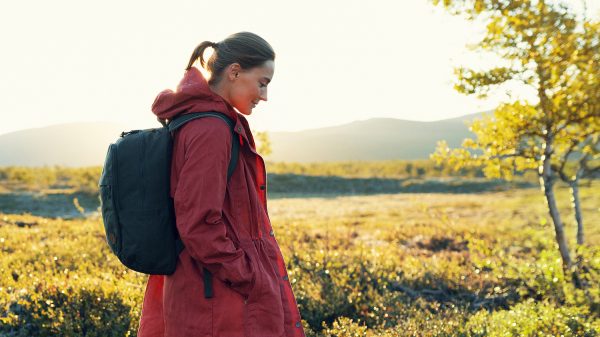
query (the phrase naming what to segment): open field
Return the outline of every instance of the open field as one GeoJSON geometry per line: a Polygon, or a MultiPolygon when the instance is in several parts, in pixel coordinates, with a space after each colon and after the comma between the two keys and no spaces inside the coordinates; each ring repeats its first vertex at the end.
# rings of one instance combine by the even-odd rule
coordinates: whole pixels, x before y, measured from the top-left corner
{"type": "MultiPolygon", "coordinates": [[[[314,163],[267,162],[270,183],[273,178],[281,177],[283,183],[293,178],[297,180],[310,179],[319,179],[335,177],[330,183],[338,183],[346,179],[352,182],[361,182],[363,186],[365,181],[380,185],[388,181],[404,181],[445,178],[463,179],[468,178],[483,178],[482,170],[473,168],[465,169],[455,172],[451,167],[444,165],[437,165],[431,160],[396,160],[394,161],[365,161],[314,163]]],[[[80,167],[74,168],[57,166],[33,167],[7,166],[0,168],[0,192],[29,191],[37,192],[45,190],[70,189],[80,192],[98,193],[97,186],[102,167],[80,167]]],[[[536,182],[536,176],[528,173],[518,178],[520,182],[536,182]]],[[[279,187],[281,191],[286,191],[286,185],[273,181],[274,185],[279,187]]]]}
{"type": "MultiPolygon", "coordinates": [[[[269,199],[322,197],[329,198],[341,196],[410,193],[474,193],[507,190],[514,188],[531,188],[534,184],[527,182],[508,182],[500,180],[489,180],[482,178],[429,178],[425,179],[415,178],[356,178],[296,175],[292,174],[269,174],[269,199]]],[[[0,212],[15,214],[27,213],[38,216],[49,217],[75,218],[93,215],[98,212],[100,201],[96,192],[82,191],[77,188],[62,188],[60,189],[45,189],[37,191],[25,189],[14,191],[6,189],[0,192],[0,212]]]]}
{"type": "MultiPolygon", "coordinates": [[[[599,183],[581,190],[587,243],[581,253],[590,271],[585,276],[591,284],[587,294],[574,288],[562,271],[552,229],[541,192],[534,188],[464,194],[432,193],[422,194],[410,193],[310,198],[278,198],[269,200],[270,216],[289,269],[294,288],[308,334],[314,336],[599,336],[600,331],[600,204],[599,183]]],[[[69,220],[0,213],[0,336],[135,336],[146,276],[128,271],[110,253],[104,239],[101,220],[93,216],[69,220]]],[[[570,208],[568,190],[560,187],[557,192],[572,251],[575,244],[574,221],[570,208]]]]}

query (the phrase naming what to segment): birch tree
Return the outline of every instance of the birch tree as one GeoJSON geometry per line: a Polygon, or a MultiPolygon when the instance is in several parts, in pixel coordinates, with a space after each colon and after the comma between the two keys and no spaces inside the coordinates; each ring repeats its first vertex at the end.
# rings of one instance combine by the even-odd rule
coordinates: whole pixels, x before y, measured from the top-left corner
{"type": "Polygon", "coordinates": [[[457,81],[455,87],[459,92],[483,96],[509,82],[519,82],[536,90],[536,102],[519,101],[502,104],[493,114],[473,123],[470,128],[475,134],[475,139],[466,139],[460,149],[449,149],[446,143],[441,142],[432,157],[439,162],[446,161],[457,169],[466,165],[483,165],[486,176],[511,178],[516,171],[536,170],[554,228],[557,243],[565,270],[571,269],[573,263],[561,216],[558,210],[554,189],[556,181],[561,178],[561,169],[566,168],[571,154],[576,153],[582,158],[581,165],[587,165],[598,157],[589,144],[600,134],[598,107],[598,52],[598,23],[581,22],[565,5],[545,0],[510,1],[506,0],[432,0],[435,5],[441,5],[452,13],[462,15],[471,20],[479,18],[487,23],[485,36],[475,49],[493,52],[505,61],[504,65],[482,71],[466,68],[456,69],[457,81]]]}

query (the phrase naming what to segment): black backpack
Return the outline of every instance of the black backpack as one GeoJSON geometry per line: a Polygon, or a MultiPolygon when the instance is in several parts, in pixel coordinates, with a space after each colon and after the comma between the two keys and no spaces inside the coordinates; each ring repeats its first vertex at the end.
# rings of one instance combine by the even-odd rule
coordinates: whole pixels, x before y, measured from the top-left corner
{"type": "MultiPolygon", "coordinates": [[[[175,131],[186,123],[194,119],[209,117],[216,117],[226,121],[234,137],[233,122],[227,115],[215,112],[185,114],[166,123],[160,128],[123,132],[118,140],[109,146],[99,183],[102,215],[108,244],[113,252],[126,267],[142,273],[158,275],[169,275],[175,271],[178,255],[184,249],[176,228],[173,200],[170,196],[170,174],[172,150],[172,136],[175,131]]],[[[239,144],[233,137],[231,160],[229,164],[227,178],[230,178],[237,163],[239,144]]],[[[205,281],[210,284],[210,273],[204,268],[205,281]]],[[[212,297],[212,287],[208,286],[205,293],[206,297],[212,297]]]]}

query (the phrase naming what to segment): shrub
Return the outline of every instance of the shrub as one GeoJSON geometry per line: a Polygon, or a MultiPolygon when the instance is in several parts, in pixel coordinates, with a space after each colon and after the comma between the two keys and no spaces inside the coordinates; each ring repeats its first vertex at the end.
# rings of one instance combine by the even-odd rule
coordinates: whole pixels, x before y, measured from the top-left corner
{"type": "Polygon", "coordinates": [[[470,336],[477,337],[501,337],[540,336],[591,337],[600,335],[600,322],[589,317],[589,314],[580,308],[572,307],[556,307],[553,303],[544,302],[536,303],[533,299],[516,305],[509,310],[504,310],[493,312],[481,311],[471,317],[466,326],[470,336]]]}

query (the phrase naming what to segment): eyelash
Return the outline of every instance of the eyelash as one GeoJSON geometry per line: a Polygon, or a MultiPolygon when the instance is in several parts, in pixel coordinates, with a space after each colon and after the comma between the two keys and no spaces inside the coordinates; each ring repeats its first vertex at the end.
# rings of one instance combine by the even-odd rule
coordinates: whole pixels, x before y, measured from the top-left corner
{"type": "Polygon", "coordinates": [[[259,87],[262,88],[267,87],[267,85],[263,83],[260,83],[259,81],[259,87]]]}

